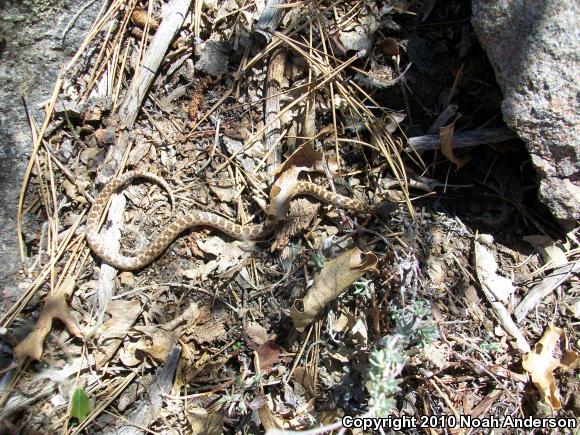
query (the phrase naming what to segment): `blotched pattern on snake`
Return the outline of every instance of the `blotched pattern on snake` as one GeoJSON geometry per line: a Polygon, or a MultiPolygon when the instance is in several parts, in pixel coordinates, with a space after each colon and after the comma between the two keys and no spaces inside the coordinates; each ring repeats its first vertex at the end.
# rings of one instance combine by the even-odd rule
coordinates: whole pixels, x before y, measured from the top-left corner
{"type": "MultiPolygon", "coordinates": [[[[133,257],[126,256],[114,251],[107,246],[99,234],[99,222],[111,196],[118,190],[133,180],[139,178],[146,179],[163,187],[169,193],[172,206],[174,202],[170,187],[161,177],[148,172],[132,171],[124,174],[110,181],[96,198],[88,215],[85,234],[87,242],[95,254],[110,265],[122,270],[136,270],[142,268],[150,263],[163,253],[166,249],[183,231],[198,226],[208,226],[219,230],[237,239],[244,240],[259,240],[269,236],[281,221],[269,215],[263,223],[243,226],[210,212],[194,210],[185,215],[177,217],[170,225],[163,229],[158,238],[133,257]]],[[[358,213],[371,213],[373,208],[358,200],[349,198],[329,191],[318,185],[310,182],[298,181],[293,188],[288,200],[292,197],[300,195],[308,195],[319,199],[332,205],[358,213]]]]}

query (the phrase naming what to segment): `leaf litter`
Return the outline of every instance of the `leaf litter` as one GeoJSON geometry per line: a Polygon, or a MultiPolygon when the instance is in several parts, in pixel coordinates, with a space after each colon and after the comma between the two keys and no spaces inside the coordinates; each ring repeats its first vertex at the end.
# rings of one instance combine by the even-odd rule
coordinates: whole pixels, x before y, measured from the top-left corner
{"type": "MultiPolygon", "coordinates": [[[[232,0],[186,5],[185,1],[105,2],[102,14],[47,104],[46,127],[32,127],[37,138],[28,180],[25,216],[39,223],[20,228],[31,259],[17,287],[6,289],[2,336],[14,353],[3,362],[10,384],[3,397],[3,424],[51,432],[129,431],[132,423],[154,432],[220,433],[339,428],[342,415],[365,415],[379,405],[393,416],[414,415],[529,416],[545,402],[558,418],[573,416],[578,384],[569,372],[578,366],[577,335],[570,319],[577,315],[578,233],[562,236],[531,201],[516,193],[531,177],[518,157],[516,141],[457,152],[457,135],[500,120],[500,95],[473,40],[468,8],[460,2],[389,2],[383,5],[341,2],[274,7],[272,15],[263,14],[270,3],[246,4],[232,0]],[[153,171],[168,180],[176,196],[178,215],[193,209],[209,210],[242,224],[262,222],[268,214],[286,221],[271,240],[255,243],[201,228],[183,233],[156,262],[135,273],[111,271],[87,250],[83,237],[86,212],[99,189],[114,174],[130,169],[153,171]],[[296,180],[310,180],[330,190],[374,204],[390,199],[388,212],[365,220],[306,198],[288,198],[296,180]],[[277,83],[265,86],[271,61],[287,59],[277,83]],[[427,140],[439,139],[432,151],[411,151],[409,138],[427,140]],[[376,363],[393,376],[376,388],[376,363]],[[145,92],[130,93],[148,74],[142,64],[153,74],[145,92]],[[67,404],[81,426],[68,426],[67,404]],[[124,116],[137,99],[134,122],[124,116]],[[388,395],[373,397],[384,385],[393,387],[388,395]],[[529,395],[527,372],[539,394],[529,395]],[[159,62],[154,69],[149,62],[156,49],[159,62]],[[99,313],[95,301],[107,301],[99,313]]],[[[121,246],[139,250],[172,220],[165,194],[145,183],[124,188],[127,205],[121,246]]]]}

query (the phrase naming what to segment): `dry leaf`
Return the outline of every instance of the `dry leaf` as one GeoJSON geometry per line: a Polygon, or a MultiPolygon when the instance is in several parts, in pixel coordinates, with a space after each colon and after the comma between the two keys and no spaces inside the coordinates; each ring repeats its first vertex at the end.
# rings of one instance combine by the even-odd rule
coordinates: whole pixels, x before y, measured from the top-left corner
{"type": "Polygon", "coordinates": [[[195,281],[201,281],[206,280],[209,275],[215,271],[218,267],[218,261],[212,259],[211,261],[197,265],[193,269],[180,270],[179,274],[190,280],[195,281]]]}
{"type": "Polygon", "coordinates": [[[446,126],[440,127],[439,132],[441,147],[442,154],[449,159],[449,160],[457,165],[457,169],[459,169],[471,160],[471,155],[466,155],[460,158],[456,157],[453,150],[453,137],[455,122],[456,120],[450,124],[446,126]]]}
{"type": "Polygon", "coordinates": [[[239,264],[242,259],[249,256],[249,252],[242,249],[242,242],[236,241],[229,243],[225,242],[221,237],[213,236],[204,241],[200,240],[196,241],[198,246],[203,252],[216,256],[217,266],[216,264],[217,273],[222,273],[239,264]]]}
{"type": "Polygon", "coordinates": [[[208,413],[208,411],[203,408],[196,407],[188,410],[186,414],[187,419],[190,425],[190,431],[187,432],[192,435],[219,435],[223,433],[223,426],[224,416],[216,413],[208,413]]]}
{"type": "Polygon", "coordinates": [[[433,364],[440,371],[450,366],[449,357],[450,351],[448,345],[444,344],[431,343],[423,349],[422,354],[425,359],[433,364]]]}
{"type": "Polygon", "coordinates": [[[221,203],[228,203],[234,201],[239,195],[234,182],[229,179],[220,178],[227,176],[220,173],[218,176],[221,177],[216,180],[215,179],[210,181],[209,186],[210,190],[218,197],[221,203]]]}
{"type": "Polygon", "coordinates": [[[264,397],[263,404],[257,411],[258,415],[263,426],[266,432],[271,429],[283,429],[283,425],[284,421],[281,417],[275,416],[271,410],[267,399],[264,397]]]}
{"type": "Polygon", "coordinates": [[[67,179],[65,179],[62,183],[62,185],[68,198],[72,199],[70,200],[75,200],[78,195],[77,187],[67,179]]]}
{"type": "Polygon", "coordinates": [[[182,313],[171,320],[162,325],[137,326],[133,329],[144,334],[137,342],[129,343],[119,354],[121,360],[126,366],[131,367],[137,365],[148,356],[158,363],[164,362],[167,355],[177,341],[182,337],[186,330],[191,329],[200,315],[200,311],[198,305],[192,302],[184,309],[182,313]]]}
{"type": "Polygon", "coordinates": [[[121,285],[129,287],[134,287],[135,285],[135,276],[132,272],[124,271],[119,274],[119,278],[121,285]]]}
{"type": "Polygon", "coordinates": [[[82,333],[75,318],[71,313],[70,309],[67,304],[66,299],[71,296],[74,290],[75,280],[71,277],[67,277],[48,299],[40,315],[34,328],[23,341],[14,348],[14,354],[16,358],[20,360],[29,357],[36,360],[40,360],[43,350],[43,345],[45,337],[50,331],[54,317],[63,322],[68,331],[73,335],[77,337],[82,337],[82,333]]]}
{"type": "Polygon", "coordinates": [[[551,267],[556,268],[561,266],[565,266],[568,262],[566,255],[562,249],[557,244],[554,240],[547,236],[543,235],[530,235],[523,237],[523,240],[529,243],[541,253],[545,264],[549,263],[551,267]]]}
{"type": "Polygon", "coordinates": [[[326,261],[322,270],[315,276],[313,285],[303,299],[294,301],[291,311],[291,315],[295,328],[300,332],[315,319],[318,314],[327,304],[333,300],[367,271],[375,267],[378,259],[373,253],[365,253],[357,248],[352,249],[352,250],[345,252],[336,258],[326,261]]]}
{"type": "Polygon", "coordinates": [[[88,165],[91,161],[95,159],[99,152],[99,149],[96,147],[89,147],[91,148],[86,148],[81,151],[80,154],[80,159],[84,164],[88,165]]]}
{"type": "Polygon", "coordinates": [[[133,328],[145,334],[136,343],[130,343],[123,349],[119,353],[119,357],[123,364],[128,367],[136,366],[146,359],[147,356],[158,364],[162,364],[165,360],[168,354],[177,341],[174,335],[165,331],[161,330],[156,326],[137,326],[133,328]]]}
{"type": "Polygon", "coordinates": [[[368,332],[365,317],[363,316],[358,318],[352,328],[350,332],[351,336],[353,342],[359,346],[366,347],[368,338],[368,332]]]}
{"type": "Polygon", "coordinates": [[[305,198],[297,198],[290,201],[288,213],[283,224],[276,233],[276,239],[272,245],[271,250],[276,251],[280,250],[287,246],[291,237],[303,230],[311,227],[311,223],[317,215],[320,208],[320,204],[305,198]]]}
{"type": "Polygon", "coordinates": [[[346,330],[349,323],[349,318],[345,315],[342,312],[339,317],[332,323],[332,330],[335,332],[343,332],[346,330]]]}
{"type": "Polygon", "coordinates": [[[289,202],[296,182],[300,173],[304,171],[324,171],[324,165],[323,154],[314,150],[310,145],[303,145],[298,149],[281,165],[277,169],[275,175],[276,179],[270,191],[270,203],[268,209],[268,215],[280,221],[284,220],[287,214],[289,206],[289,202]]]}
{"type": "Polygon", "coordinates": [[[223,338],[225,336],[226,332],[224,324],[225,318],[219,318],[215,319],[210,317],[211,315],[207,313],[204,313],[202,318],[206,318],[209,317],[209,319],[202,323],[195,325],[189,332],[190,336],[199,344],[210,343],[219,338],[223,338]]]}
{"type": "Polygon", "coordinates": [[[315,387],[315,382],[312,370],[309,370],[305,367],[297,367],[292,374],[292,380],[300,384],[311,397],[315,397],[316,388],[315,387]]]}
{"type": "Polygon", "coordinates": [[[553,356],[554,349],[565,331],[552,325],[549,325],[543,336],[535,345],[532,351],[523,357],[522,366],[529,373],[534,384],[543,396],[545,402],[554,410],[560,409],[561,405],[559,393],[557,389],[553,371],[560,367],[571,370],[580,366],[580,357],[577,353],[569,351],[563,352],[562,358],[558,359],[553,356]]]}
{"type": "Polygon", "coordinates": [[[133,324],[141,312],[141,303],[137,300],[126,301],[120,300],[115,300],[110,302],[106,310],[110,314],[111,318],[104,323],[98,331],[98,345],[95,350],[95,360],[97,368],[100,368],[111,359],[127,334],[129,329],[133,324]]]}
{"type": "Polygon", "coordinates": [[[278,345],[272,340],[270,340],[260,345],[256,351],[259,357],[259,361],[260,371],[265,374],[270,373],[273,369],[273,365],[284,360],[279,356],[282,352],[282,348],[278,345]]]}
{"type": "Polygon", "coordinates": [[[342,363],[343,364],[348,364],[351,358],[352,354],[353,353],[344,349],[339,349],[338,351],[334,352],[328,352],[328,355],[332,358],[342,363]]]}
{"type": "Polygon", "coordinates": [[[247,344],[253,349],[265,343],[269,340],[269,335],[266,329],[261,325],[255,322],[248,322],[247,326],[243,329],[248,339],[246,342],[251,341],[247,344]]]}
{"type": "Polygon", "coordinates": [[[195,327],[195,324],[201,314],[198,304],[190,301],[188,305],[180,315],[162,325],[161,328],[166,331],[171,331],[178,336],[180,336],[184,333],[187,333],[191,328],[195,327]]]}

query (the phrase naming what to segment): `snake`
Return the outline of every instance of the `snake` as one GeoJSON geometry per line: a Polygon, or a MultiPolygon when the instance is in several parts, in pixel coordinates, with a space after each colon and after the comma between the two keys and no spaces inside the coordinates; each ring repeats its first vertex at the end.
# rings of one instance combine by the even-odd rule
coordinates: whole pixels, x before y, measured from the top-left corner
{"type": "MultiPolygon", "coordinates": [[[[271,235],[282,220],[269,213],[264,222],[258,224],[240,225],[212,212],[197,210],[192,210],[182,216],[175,216],[174,220],[159,233],[158,237],[134,256],[126,256],[113,249],[104,241],[99,232],[100,222],[112,195],[135,179],[143,179],[160,185],[169,195],[170,204],[173,210],[175,202],[170,186],[163,178],[150,172],[130,171],[110,180],[96,197],[88,214],[85,230],[85,238],[92,251],[104,262],[120,270],[132,271],[141,269],[153,262],[169,247],[182,232],[198,226],[211,227],[239,240],[257,241],[266,238],[271,235]]],[[[373,208],[362,201],[332,192],[315,183],[306,181],[296,181],[292,186],[288,195],[288,201],[295,196],[303,195],[310,196],[337,207],[361,214],[372,214],[373,208]]]]}

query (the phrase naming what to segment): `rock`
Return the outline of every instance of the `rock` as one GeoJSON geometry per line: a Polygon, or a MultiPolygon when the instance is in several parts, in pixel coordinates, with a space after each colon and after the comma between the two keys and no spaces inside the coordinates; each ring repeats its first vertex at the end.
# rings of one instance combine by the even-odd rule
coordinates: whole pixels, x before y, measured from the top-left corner
{"type": "MultiPolygon", "coordinates": [[[[50,98],[58,71],[64,63],[70,59],[82,42],[102,2],[95,2],[83,11],[63,39],[63,33],[76,13],[87,4],[87,0],[23,0],[16,2],[1,1],[0,28],[0,196],[2,200],[0,207],[0,287],[14,284],[18,279],[17,271],[21,268],[16,229],[16,211],[24,170],[28,162],[31,146],[31,136],[22,97],[24,97],[28,110],[40,126],[45,116],[42,104],[50,98]]],[[[4,307],[0,307],[0,312],[4,312],[4,307]]]]}
{"type": "Polygon", "coordinates": [[[546,0],[539,2],[529,2],[524,0],[502,1],[474,0],[472,6],[472,24],[479,39],[489,58],[504,96],[502,111],[505,122],[525,141],[540,181],[539,196],[566,230],[573,228],[580,217],[580,170],[579,155],[580,121],[578,97],[578,54],[580,50],[577,27],[580,8],[578,2],[563,2],[556,0],[546,0]]]}

